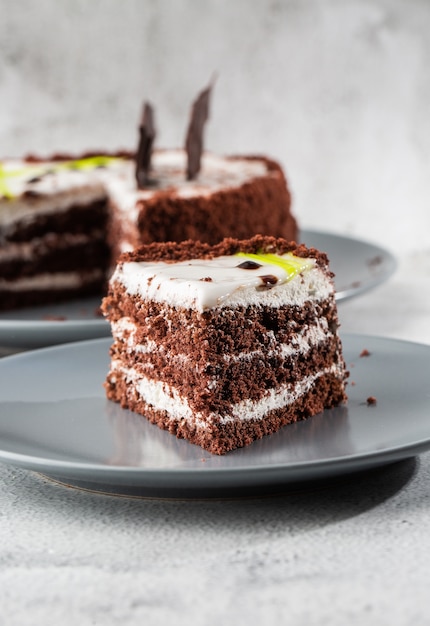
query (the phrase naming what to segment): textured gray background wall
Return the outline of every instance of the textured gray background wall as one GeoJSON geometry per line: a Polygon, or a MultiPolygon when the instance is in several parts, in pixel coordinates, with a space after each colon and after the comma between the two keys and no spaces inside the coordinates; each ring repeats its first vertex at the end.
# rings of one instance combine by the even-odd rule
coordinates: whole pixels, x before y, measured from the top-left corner
{"type": "Polygon", "coordinates": [[[137,136],[136,124],[144,97],[156,106],[159,146],[175,146],[183,143],[190,102],[216,71],[217,75],[206,141],[207,148],[222,153],[262,152],[282,160],[294,194],[295,211],[303,225],[365,237],[395,249],[429,249],[430,227],[430,2],[423,0],[201,0],[18,0],[0,0],[0,155],[19,155],[28,152],[47,154],[53,150],[134,147],[137,136]]]}

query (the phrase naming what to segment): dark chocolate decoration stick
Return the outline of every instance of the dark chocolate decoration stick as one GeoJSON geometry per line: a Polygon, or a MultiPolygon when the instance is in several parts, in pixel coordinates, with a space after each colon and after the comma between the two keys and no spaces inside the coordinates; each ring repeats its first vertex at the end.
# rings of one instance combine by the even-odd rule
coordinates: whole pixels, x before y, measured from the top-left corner
{"type": "Polygon", "coordinates": [[[204,127],[209,115],[209,102],[212,85],[211,83],[206,89],[202,91],[194,102],[192,106],[191,116],[187,132],[186,141],[187,163],[187,180],[191,180],[195,179],[200,170],[201,164],[201,156],[203,152],[203,133],[204,127]]]}
{"type": "Polygon", "coordinates": [[[152,148],[156,133],[154,123],[154,112],[152,107],[147,101],[144,104],[141,122],[139,128],[139,143],[136,158],[136,179],[138,188],[141,189],[145,188],[148,184],[149,180],[149,174],[151,163],[152,148]]]}

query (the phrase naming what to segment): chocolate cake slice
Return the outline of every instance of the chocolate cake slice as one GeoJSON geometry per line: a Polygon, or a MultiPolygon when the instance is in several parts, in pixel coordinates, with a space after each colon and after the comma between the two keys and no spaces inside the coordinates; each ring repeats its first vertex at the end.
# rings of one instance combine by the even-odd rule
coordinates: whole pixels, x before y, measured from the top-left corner
{"type": "Polygon", "coordinates": [[[325,254],[278,238],[257,236],[248,240],[226,239],[214,246],[200,242],[164,243],[145,245],[133,252],[123,254],[110,281],[109,292],[101,307],[111,324],[114,341],[111,350],[111,364],[105,385],[108,398],[144,416],[155,424],[216,454],[222,454],[277,431],[285,425],[308,417],[346,401],[345,386],[346,374],[338,328],[338,321],[332,277],[325,254]]]}

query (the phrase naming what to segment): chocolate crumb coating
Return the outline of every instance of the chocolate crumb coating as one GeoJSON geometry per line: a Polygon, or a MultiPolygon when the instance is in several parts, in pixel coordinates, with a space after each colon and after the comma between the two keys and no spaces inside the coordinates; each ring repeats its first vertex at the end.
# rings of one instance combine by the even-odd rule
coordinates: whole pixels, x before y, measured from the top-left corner
{"type": "Polygon", "coordinates": [[[118,258],[118,263],[137,262],[153,262],[160,261],[174,263],[194,259],[211,259],[221,256],[230,256],[241,252],[253,254],[264,253],[271,253],[282,255],[290,252],[300,258],[314,258],[321,267],[328,266],[328,257],[325,253],[314,248],[309,248],[304,245],[278,237],[255,235],[249,239],[244,240],[228,237],[213,245],[203,242],[190,239],[182,242],[155,242],[137,247],[134,251],[124,253],[118,258]]]}

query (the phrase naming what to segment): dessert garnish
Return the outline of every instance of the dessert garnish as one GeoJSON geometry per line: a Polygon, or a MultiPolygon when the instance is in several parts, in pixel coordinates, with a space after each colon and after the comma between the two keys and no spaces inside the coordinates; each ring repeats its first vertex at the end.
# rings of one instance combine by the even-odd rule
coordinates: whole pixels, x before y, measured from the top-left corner
{"type": "MultiPolygon", "coordinates": [[[[297,257],[291,253],[287,253],[283,255],[278,255],[267,253],[260,253],[256,254],[250,253],[238,252],[235,256],[244,257],[250,262],[255,262],[260,265],[275,265],[280,267],[285,271],[287,276],[286,279],[288,281],[304,271],[310,269],[315,265],[313,259],[297,257]]],[[[243,267],[246,261],[238,266],[243,269],[258,269],[247,266],[243,267]]]]}
{"type": "Polygon", "coordinates": [[[136,158],[136,178],[138,189],[144,189],[150,182],[149,174],[151,165],[152,148],[156,134],[154,122],[154,113],[153,108],[147,101],[144,104],[141,122],[139,128],[139,143],[136,158]]]}
{"type": "Polygon", "coordinates": [[[268,288],[272,287],[278,282],[278,278],[276,276],[272,275],[267,275],[259,277],[262,282],[263,286],[268,288]]]}
{"type": "Polygon", "coordinates": [[[237,267],[241,269],[252,270],[258,269],[259,268],[263,266],[259,263],[254,262],[256,261],[247,260],[239,264],[237,267]]]}
{"type": "Polygon", "coordinates": [[[203,150],[203,133],[204,127],[209,115],[209,102],[212,85],[211,83],[207,88],[200,93],[192,106],[191,115],[186,137],[187,167],[187,180],[191,181],[195,179],[200,170],[201,164],[201,157],[203,150]]]}

